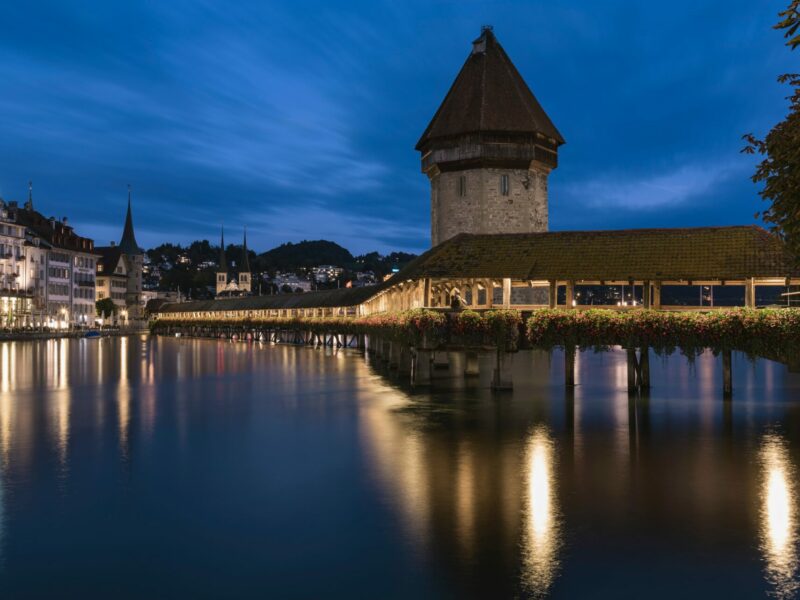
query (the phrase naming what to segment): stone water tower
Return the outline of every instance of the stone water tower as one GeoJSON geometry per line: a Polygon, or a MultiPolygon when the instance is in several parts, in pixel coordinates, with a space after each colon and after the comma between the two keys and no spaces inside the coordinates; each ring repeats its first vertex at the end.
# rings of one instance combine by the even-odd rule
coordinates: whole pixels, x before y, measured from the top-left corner
{"type": "Polygon", "coordinates": [[[550,171],[557,167],[557,151],[564,140],[518,72],[497,40],[491,27],[483,27],[479,38],[475,40],[470,54],[446,96],[416,146],[421,153],[422,170],[429,178],[431,186],[431,239],[433,247],[462,232],[483,234],[540,232],[548,230],[548,203],[547,180],[550,171]]]}

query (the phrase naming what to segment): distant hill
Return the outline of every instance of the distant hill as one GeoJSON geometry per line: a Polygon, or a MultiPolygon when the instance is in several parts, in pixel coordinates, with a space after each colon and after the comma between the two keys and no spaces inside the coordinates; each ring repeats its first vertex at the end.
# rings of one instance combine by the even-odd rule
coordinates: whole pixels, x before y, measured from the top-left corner
{"type": "Polygon", "coordinates": [[[258,263],[262,270],[272,270],[291,271],[296,269],[307,268],[327,264],[339,266],[349,266],[355,262],[353,255],[346,249],[333,242],[324,240],[304,241],[297,243],[285,243],[258,256],[258,263]]]}

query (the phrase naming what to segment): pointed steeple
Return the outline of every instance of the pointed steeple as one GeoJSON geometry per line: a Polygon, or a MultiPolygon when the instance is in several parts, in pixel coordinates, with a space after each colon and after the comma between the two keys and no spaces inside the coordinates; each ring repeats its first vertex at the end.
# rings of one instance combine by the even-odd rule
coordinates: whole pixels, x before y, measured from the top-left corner
{"type": "Polygon", "coordinates": [[[217,273],[227,273],[228,270],[226,257],[225,253],[224,230],[224,226],[221,226],[220,258],[219,259],[217,273]]]}
{"type": "Polygon", "coordinates": [[[479,39],[473,40],[471,52],[439,108],[415,147],[424,153],[429,149],[431,142],[465,135],[485,133],[534,136],[538,134],[553,141],[556,146],[564,143],[564,139],[547,115],[497,40],[490,26],[483,26],[479,39]]]}
{"type": "Polygon", "coordinates": [[[119,244],[122,253],[129,255],[137,255],[143,253],[141,249],[136,242],[132,220],[131,197],[131,187],[129,183],[128,188],[128,202],[126,218],[122,238],[119,244]]]}
{"type": "Polygon", "coordinates": [[[32,191],[32,181],[29,181],[29,194],[28,199],[24,206],[25,210],[31,211],[33,210],[32,191]]]}
{"type": "Polygon", "coordinates": [[[246,227],[244,228],[243,245],[243,252],[240,269],[240,272],[250,273],[250,268],[247,244],[246,231],[246,227]]]}

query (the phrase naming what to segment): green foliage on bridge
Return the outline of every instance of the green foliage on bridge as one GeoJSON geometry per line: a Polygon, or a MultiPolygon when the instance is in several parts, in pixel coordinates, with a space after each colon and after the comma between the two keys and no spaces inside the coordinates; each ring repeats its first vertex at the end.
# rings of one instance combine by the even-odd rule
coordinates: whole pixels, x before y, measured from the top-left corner
{"type": "Polygon", "coordinates": [[[634,348],[648,347],[660,354],[669,354],[678,349],[691,359],[706,349],[716,352],[735,350],[762,357],[786,357],[800,352],[800,309],[735,309],[704,312],[665,312],[645,310],[626,311],[545,309],[534,312],[527,322],[527,338],[533,346],[542,348],[573,347],[601,349],[611,346],[634,348]]]}

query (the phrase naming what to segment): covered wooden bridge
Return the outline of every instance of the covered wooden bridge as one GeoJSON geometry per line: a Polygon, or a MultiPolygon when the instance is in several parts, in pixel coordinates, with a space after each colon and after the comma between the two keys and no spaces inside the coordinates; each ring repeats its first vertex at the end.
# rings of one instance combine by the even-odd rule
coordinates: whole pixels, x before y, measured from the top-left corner
{"type": "MultiPolygon", "coordinates": [[[[418,308],[447,309],[456,293],[465,307],[480,311],[496,308],[514,309],[524,313],[543,308],[612,308],[616,310],[708,311],[737,306],[755,308],[786,296],[787,289],[800,285],[798,266],[779,238],[756,226],[486,235],[461,234],[424,253],[394,277],[378,286],[305,293],[247,297],[171,304],[161,307],[154,317],[163,323],[192,328],[193,322],[212,329],[215,322],[229,329],[231,321],[328,317],[350,318],[418,308]],[[697,288],[697,293],[685,294],[689,288],[697,288]]],[[[649,387],[646,348],[642,348],[642,364],[638,364],[633,349],[628,348],[630,385],[649,387]]],[[[574,385],[574,348],[568,350],[566,382],[574,385]]],[[[730,395],[730,350],[723,355],[725,366],[725,391],[730,395]]],[[[495,380],[502,381],[505,368],[499,348],[495,380]]],[[[429,349],[414,349],[415,364],[429,366],[416,355],[429,349]]],[[[409,358],[405,349],[394,349],[388,354],[409,358]]],[[[384,341],[378,340],[372,346],[383,353],[384,341]]],[[[468,362],[474,366],[477,358],[471,351],[468,362]]],[[[304,340],[316,338],[305,334],[304,340]]]]}

